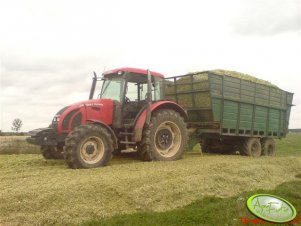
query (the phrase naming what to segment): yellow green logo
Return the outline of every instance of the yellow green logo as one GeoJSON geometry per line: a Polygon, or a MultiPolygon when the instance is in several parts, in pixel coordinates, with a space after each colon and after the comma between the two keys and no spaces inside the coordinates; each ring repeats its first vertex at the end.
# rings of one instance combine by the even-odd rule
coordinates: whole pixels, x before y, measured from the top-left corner
{"type": "Polygon", "coordinates": [[[247,201],[247,206],[250,211],[256,216],[264,220],[277,223],[285,223],[291,221],[295,218],[297,213],[295,208],[291,203],[284,199],[273,195],[265,194],[258,194],[251,196],[247,201]]]}

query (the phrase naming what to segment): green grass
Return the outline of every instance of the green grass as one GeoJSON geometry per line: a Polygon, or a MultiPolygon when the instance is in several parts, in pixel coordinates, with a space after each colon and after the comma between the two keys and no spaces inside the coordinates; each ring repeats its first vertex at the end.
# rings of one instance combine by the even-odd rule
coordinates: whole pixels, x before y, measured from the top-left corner
{"type": "Polygon", "coordinates": [[[296,180],[284,183],[271,190],[255,190],[251,192],[247,192],[228,198],[205,197],[186,206],[165,212],[143,212],[131,214],[118,215],[108,219],[92,220],[84,223],[83,226],[114,226],[112,225],[120,226],[125,225],[136,226],[145,225],[143,226],[163,225],[167,226],[198,225],[243,225],[242,221],[247,218],[249,222],[256,219],[247,209],[246,204],[246,200],[251,196],[255,194],[271,194],[279,196],[291,202],[296,209],[300,217],[301,205],[301,180],[296,180]]]}
{"type": "Polygon", "coordinates": [[[0,136],[0,154],[36,154],[40,153],[40,149],[38,146],[27,143],[25,139],[28,137],[26,136],[0,136]]]}
{"type": "Polygon", "coordinates": [[[276,140],[276,151],[277,155],[300,155],[301,153],[301,133],[289,133],[286,138],[284,138],[280,140],[276,140]]]}

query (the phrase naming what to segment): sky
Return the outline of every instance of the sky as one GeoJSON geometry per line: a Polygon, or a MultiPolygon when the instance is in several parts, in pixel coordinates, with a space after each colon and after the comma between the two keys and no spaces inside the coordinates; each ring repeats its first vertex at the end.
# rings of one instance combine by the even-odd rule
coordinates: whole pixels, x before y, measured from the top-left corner
{"type": "Polygon", "coordinates": [[[20,1],[12,0],[8,1],[0,0],[0,131],[11,131],[12,120],[19,117],[23,122],[22,132],[48,126],[56,112],[65,106],[88,98],[93,70],[100,75],[103,71],[120,67],[148,68],[161,73],[168,77],[195,71],[218,69],[234,70],[252,75],[271,82],[281,88],[294,93],[294,106],[291,113],[290,128],[301,128],[301,0],[226,0],[204,0],[168,1],[156,0],[144,1],[134,0],[120,1],[116,0],[104,1],[68,1],[64,0],[38,1],[34,0],[20,1]]]}

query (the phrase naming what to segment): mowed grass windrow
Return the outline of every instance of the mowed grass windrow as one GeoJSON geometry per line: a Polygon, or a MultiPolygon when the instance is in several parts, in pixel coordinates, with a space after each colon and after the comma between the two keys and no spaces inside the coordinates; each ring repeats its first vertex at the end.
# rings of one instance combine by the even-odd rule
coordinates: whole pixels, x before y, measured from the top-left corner
{"type": "Polygon", "coordinates": [[[279,150],[279,155],[274,157],[267,157],[253,158],[236,155],[203,155],[199,152],[187,153],[182,160],[173,162],[141,162],[132,157],[114,157],[109,166],[95,169],[73,170],[68,168],[62,160],[44,160],[41,155],[30,154],[26,155],[0,155],[0,224],[7,225],[35,225],[56,224],[60,225],[75,224],[95,219],[126,213],[131,213],[143,211],[164,211],[187,205],[206,196],[225,197],[231,197],[243,191],[251,191],[257,189],[272,189],[281,184],[295,179],[295,174],[301,174],[300,135],[290,134],[288,138],[278,142],[279,150]],[[286,148],[281,142],[287,142],[286,148]]]}

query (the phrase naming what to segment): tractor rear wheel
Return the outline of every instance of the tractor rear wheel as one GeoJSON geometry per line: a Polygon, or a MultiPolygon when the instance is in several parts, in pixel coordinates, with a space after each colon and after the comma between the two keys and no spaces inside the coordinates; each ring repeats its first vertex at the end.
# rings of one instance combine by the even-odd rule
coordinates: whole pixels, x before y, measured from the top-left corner
{"type": "Polygon", "coordinates": [[[93,168],[107,165],[112,156],[113,146],[113,142],[110,133],[103,126],[92,124],[87,125],[81,125],[77,127],[71,132],[68,135],[65,142],[65,147],[64,154],[65,160],[69,167],[74,169],[79,168],[93,168]]]}
{"type": "Polygon", "coordinates": [[[243,155],[247,155],[253,157],[257,157],[261,156],[262,151],[261,144],[258,138],[246,138],[242,143],[240,149],[240,153],[243,155]]]}
{"type": "Polygon", "coordinates": [[[274,139],[270,138],[263,138],[261,141],[262,150],[262,154],[266,156],[274,156],[275,154],[276,149],[275,147],[275,143],[274,139]]]}
{"type": "Polygon", "coordinates": [[[179,113],[173,110],[166,109],[162,109],[154,113],[151,118],[150,124],[144,128],[142,140],[139,146],[139,154],[140,158],[144,161],[168,161],[177,160],[181,158],[185,150],[187,144],[188,136],[186,125],[183,118],[179,113]]]}
{"type": "Polygon", "coordinates": [[[49,146],[41,146],[41,152],[44,158],[47,159],[63,159],[63,149],[59,147],[49,146]]]}

